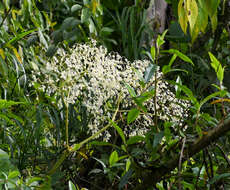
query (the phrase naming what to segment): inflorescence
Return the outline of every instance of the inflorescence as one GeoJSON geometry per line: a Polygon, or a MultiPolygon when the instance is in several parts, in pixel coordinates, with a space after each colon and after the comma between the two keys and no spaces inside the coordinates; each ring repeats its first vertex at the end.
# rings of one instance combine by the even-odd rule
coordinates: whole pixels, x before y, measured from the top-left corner
{"type": "MultiPolygon", "coordinates": [[[[132,63],[123,57],[116,53],[108,53],[106,48],[102,46],[97,47],[95,40],[88,43],[77,44],[71,49],[69,53],[60,48],[57,52],[56,56],[42,68],[38,71],[33,71],[33,83],[40,83],[39,89],[45,92],[49,95],[57,95],[62,96],[65,102],[69,104],[73,104],[79,102],[86,107],[89,120],[88,128],[90,133],[94,134],[105,125],[112,116],[114,112],[118,96],[122,96],[122,101],[120,106],[121,114],[125,113],[127,115],[124,110],[128,110],[136,106],[124,84],[129,84],[139,96],[143,90],[140,84],[140,74],[143,79],[146,68],[151,64],[149,60],[137,60],[132,63]]],[[[162,73],[158,70],[156,71],[158,80],[157,95],[157,115],[160,120],[172,122],[179,125],[183,122],[183,118],[187,117],[187,109],[190,105],[188,101],[176,98],[173,92],[169,90],[167,82],[163,80],[162,73]]],[[[147,109],[147,113],[140,114],[136,121],[128,125],[126,123],[123,129],[126,134],[130,136],[139,135],[144,135],[154,123],[155,110],[154,107],[154,96],[143,103],[147,109]]],[[[103,136],[104,140],[108,140],[111,135],[107,130],[103,136]]],[[[150,87],[154,87],[154,77],[149,81],[150,87]]]]}

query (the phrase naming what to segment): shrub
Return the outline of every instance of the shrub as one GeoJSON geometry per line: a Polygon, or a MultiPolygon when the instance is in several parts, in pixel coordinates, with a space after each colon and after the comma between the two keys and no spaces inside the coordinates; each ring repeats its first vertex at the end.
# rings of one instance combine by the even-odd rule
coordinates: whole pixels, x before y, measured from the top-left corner
{"type": "MultiPolygon", "coordinates": [[[[130,108],[135,107],[135,103],[129,94],[132,90],[136,97],[146,96],[146,100],[143,105],[147,110],[140,114],[137,120],[133,123],[129,125],[123,122],[123,128],[125,133],[130,136],[139,135],[144,135],[154,124],[155,109],[154,108],[154,91],[156,92],[157,104],[156,102],[157,114],[160,120],[169,121],[179,125],[183,122],[183,118],[187,116],[187,109],[189,105],[188,101],[176,98],[173,92],[169,90],[169,84],[163,78],[163,74],[157,69],[155,73],[157,73],[158,87],[156,90],[154,87],[154,82],[155,76],[150,79],[146,79],[146,75],[148,68],[151,64],[149,60],[137,60],[131,63],[128,60],[116,53],[108,53],[106,48],[102,46],[97,47],[96,41],[93,40],[89,43],[75,45],[69,52],[59,49],[56,56],[49,62],[38,70],[33,70],[33,84],[50,96],[61,97],[64,102],[68,104],[79,104],[87,108],[88,124],[89,133],[94,134],[103,126],[104,126],[114,111],[118,96],[122,96],[122,102],[119,110],[122,114],[121,122],[127,114],[130,108]],[[148,96],[145,95],[148,91],[148,96]]],[[[108,131],[103,135],[104,140],[108,141],[111,135],[108,131]]],[[[59,107],[62,106],[60,98],[58,102],[59,107]]]]}

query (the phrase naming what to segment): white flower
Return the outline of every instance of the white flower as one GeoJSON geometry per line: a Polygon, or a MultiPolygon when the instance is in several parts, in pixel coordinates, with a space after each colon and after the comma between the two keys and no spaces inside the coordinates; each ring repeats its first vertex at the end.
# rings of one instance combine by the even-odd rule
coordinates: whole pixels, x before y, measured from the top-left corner
{"type": "MultiPolygon", "coordinates": [[[[124,84],[125,83],[129,84],[136,92],[137,96],[141,95],[140,75],[144,78],[144,73],[150,62],[147,60],[137,60],[132,63],[127,60],[116,53],[107,53],[107,49],[101,46],[97,47],[96,42],[92,40],[90,43],[82,44],[78,44],[67,53],[62,49],[58,49],[57,54],[50,62],[46,64],[44,69],[41,69],[41,73],[34,72],[32,77],[34,82],[41,81],[41,89],[49,94],[59,94],[61,92],[66,92],[65,102],[73,104],[78,100],[83,100],[82,105],[85,105],[87,109],[87,113],[90,119],[88,127],[90,133],[94,134],[108,122],[108,117],[110,118],[113,114],[115,103],[119,94],[122,94],[122,98],[121,109],[127,110],[135,106],[124,84]],[[105,106],[109,101],[112,105],[112,107],[105,106]]],[[[179,105],[180,104],[184,105],[185,109],[190,104],[186,101],[176,99],[174,94],[169,90],[167,82],[162,79],[162,74],[158,69],[157,74],[158,81],[157,96],[157,114],[160,119],[166,121],[172,121],[179,124],[184,121],[182,119],[186,113],[187,114],[186,110],[179,105]]],[[[154,125],[153,118],[155,114],[154,105],[154,98],[151,98],[144,103],[148,111],[148,114],[141,114],[135,122],[129,126],[124,126],[125,133],[130,136],[139,135],[144,135],[149,129],[149,125],[154,125]]],[[[104,137],[104,140],[108,140],[111,136],[107,130],[104,137]]],[[[154,89],[154,76],[149,82],[154,89]]]]}

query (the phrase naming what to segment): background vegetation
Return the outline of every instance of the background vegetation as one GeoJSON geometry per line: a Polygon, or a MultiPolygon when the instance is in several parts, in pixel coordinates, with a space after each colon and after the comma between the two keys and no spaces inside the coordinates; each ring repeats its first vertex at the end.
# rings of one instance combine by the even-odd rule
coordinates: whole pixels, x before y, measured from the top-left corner
{"type": "MultiPolygon", "coordinates": [[[[168,6],[167,30],[161,35],[157,35],[158,21],[152,29],[146,19],[149,1],[141,0],[85,0],[81,1],[71,0],[19,0],[2,0],[0,4],[0,143],[0,189],[153,189],[229,189],[230,167],[230,113],[229,108],[230,96],[229,92],[230,84],[229,64],[230,56],[230,31],[229,27],[230,5],[227,0],[167,0],[168,6]],[[123,58],[114,53],[115,58],[124,63],[123,70],[136,59],[148,59],[151,64],[147,68],[143,77],[137,78],[141,89],[135,89],[128,81],[124,88],[131,95],[125,98],[133,103],[123,112],[121,105],[123,100],[118,97],[104,102],[113,112],[96,134],[90,134],[88,125],[92,115],[88,114],[83,99],[79,96],[76,102],[72,103],[65,102],[66,92],[62,90],[54,93],[47,93],[47,88],[42,90],[39,85],[48,76],[56,76],[55,72],[47,73],[44,68],[56,58],[58,48],[64,49],[67,55],[71,53],[71,48],[80,42],[90,43],[91,39],[97,40],[97,46],[102,45],[106,47],[109,52],[118,52],[123,58]],[[190,102],[186,107],[188,111],[188,116],[178,116],[180,123],[172,119],[164,120],[157,115],[169,105],[165,104],[158,111],[148,112],[146,101],[151,100],[156,107],[158,97],[157,88],[161,83],[157,76],[161,73],[168,85],[167,89],[174,93],[176,99],[190,102]],[[154,122],[148,126],[148,132],[141,135],[128,136],[126,125],[140,126],[135,123],[141,115],[153,114],[150,120],[154,122]],[[103,136],[96,138],[97,134],[102,133],[110,127],[111,136],[109,141],[103,140],[103,136]],[[40,77],[34,83],[34,75],[41,73],[40,77]],[[153,44],[148,43],[153,40],[153,44]]],[[[56,85],[63,90],[68,81],[62,81],[56,85]]],[[[89,82],[90,78],[85,81],[89,82]]]]}

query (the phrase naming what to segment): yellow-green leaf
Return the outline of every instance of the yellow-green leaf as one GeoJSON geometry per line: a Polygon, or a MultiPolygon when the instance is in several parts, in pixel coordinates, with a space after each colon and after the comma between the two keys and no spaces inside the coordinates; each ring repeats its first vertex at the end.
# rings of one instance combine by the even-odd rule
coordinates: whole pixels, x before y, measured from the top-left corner
{"type": "Polygon", "coordinates": [[[220,99],[212,101],[211,104],[214,104],[224,102],[229,102],[230,104],[230,99],[224,98],[222,99],[220,99]]]}
{"type": "Polygon", "coordinates": [[[186,6],[186,0],[180,0],[178,6],[178,18],[181,28],[186,35],[187,32],[187,28],[188,18],[186,6]]]}
{"type": "Polygon", "coordinates": [[[5,59],[5,54],[3,49],[1,47],[0,49],[0,54],[3,59],[4,61],[5,59]]]}
{"type": "Polygon", "coordinates": [[[197,4],[195,0],[187,0],[187,11],[188,19],[190,27],[191,34],[193,33],[194,27],[196,23],[198,15],[198,8],[197,4]]]}
{"type": "Polygon", "coordinates": [[[16,48],[13,47],[12,49],[16,57],[21,64],[22,64],[22,60],[16,48]]]}
{"type": "Polygon", "coordinates": [[[217,18],[217,12],[209,19],[211,19],[212,29],[213,34],[214,33],[216,29],[217,25],[217,21],[218,23],[217,18]]]}
{"type": "Polygon", "coordinates": [[[205,33],[205,30],[207,26],[208,22],[208,13],[206,9],[205,8],[205,4],[203,0],[199,0],[198,7],[198,16],[197,21],[198,19],[200,24],[199,25],[201,32],[205,33]]]}

